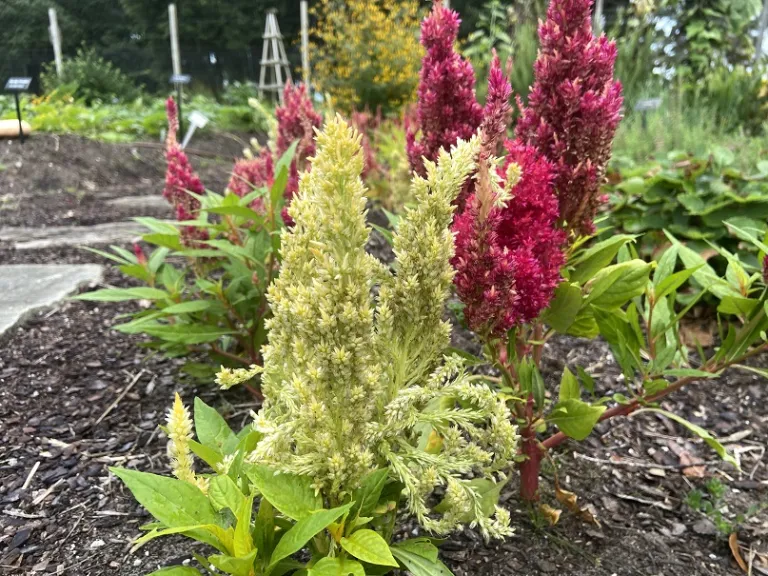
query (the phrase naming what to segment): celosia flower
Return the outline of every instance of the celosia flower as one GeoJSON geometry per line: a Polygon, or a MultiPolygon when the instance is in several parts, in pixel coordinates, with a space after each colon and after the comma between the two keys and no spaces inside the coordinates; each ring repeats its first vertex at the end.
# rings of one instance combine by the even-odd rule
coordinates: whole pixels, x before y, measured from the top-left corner
{"type": "Polygon", "coordinates": [[[206,479],[197,477],[194,471],[193,456],[188,442],[192,439],[193,423],[188,410],[181,400],[180,396],[176,392],[173,407],[169,410],[167,418],[167,431],[169,438],[168,451],[171,461],[172,472],[178,479],[198,486],[205,493],[208,487],[206,479]]]}
{"type": "Polygon", "coordinates": [[[612,140],[621,117],[622,96],[620,83],[613,80],[614,64],[617,54],[615,44],[604,37],[595,38],[592,33],[590,14],[591,0],[551,0],[546,20],[539,28],[540,45],[538,57],[534,66],[535,81],[526,107],[521,106],[522,115],[516,129],[517,136],[525,143],[535,146],[554,166],[556,191],[559,203],[560,220],[575,234],[591,234],[594,230],[593,220],[600,203],[599,189],[604,177],[606,164],[610,156],[612,140]]]}
{"type": "MultiPolygon", "coordinates": [[[[177,139],[177,132],[179,127],[177,106],[173,98],[169,97],[166,104],[169,128],[166,140],[166,159],[167,165],[164,191],[163,195],[174,207],[177,221],[195,220],[199,213],[200,201],[187,192],[203,195],[205,188],[197,175],[192,168],[187,156],[180,146],[177,139]]],[[[187,245],[193,245],[198,241],[208,239],[207,230],[192,226],[182,226],[182,241],[187,245]]]]}
{"type": "Polygon", "coordinates": [[[452,278],[453,237],[449,229],[453,214],[452,201],[474,167],[479,142],[461,143],[450,154],[442,151],[439,164],[426,162],[427,178],[415,177],[412,191],[418,204],[404,216],[395,235],[396,271],[394,275],[364,250],[370,232],[365,223],[365,189],[360,178],[363,162],[358,136],[338,117],[318,135],[318,149],[311,172],[302,173],[301,191],[289,209],[296,225],[282,232],[282,272],[269,289],[268,296],[273,316],[268,320],[269,342],[265,348],[262,382],[265,403],[253,426],[264,435],[248,458],[284,473],[310,476],[316,489],[332,502],[342,501],[358,487],[365,476],[380,466],[388,466],[391,476],[402,483],[408,508],[428,530],[442,533],[458,528],[470,514],[485,536],[510,534],[508,515],[489,516],[478,493],[464,476],[467,472],[489,479],[497,479],[515,457],[519,439],[505,404],[486,386],[467,379],[459,358],[441,359],[449,340],[450,326],[442,317],[452,278]],[[436,487],[448,485],[451,491],[448,509],[437,518],[426,503],[436,487]],[[418,448],[418,439],[425,425],[444,441],[441,452],[428,455],[418,448]],[[381,284],[377,299],[371,294],[374,283],[381,284]]]}
{"type": "Polygon", "coordinates": [[[133,247],[135,257],[136,255],[137,263],[140,265],[146,265],[148,261],[146,255],[143,250],[139,243],[134,242],[133,247]]]}
{"type": "Polygon", "coordinates": [[[467,140],[474,135],[482,120],[482,109],[475,97],[475,77],[471,64],[454,50],[460,22],[457,13],[442,6],[441,2],[436,1],[430,15],[424,19],[421,29],[421,42],[427,52],[423,59],[418,90],[418,100],[415,125],[407,126],[407,152],[411,169],[419,175],[425,175],[424,158],[435,161],[441,149],[448,150],[460,139],[467,140]]]}
{"type": "MultiPolygon", "coordinates": [[[[263,187],[271,188],[274,181],[274,166],[272,157],[268,150],[255,157],[236,161],[227,189],[242,198],[257,189],[263,187]]],[[[251,208],[259,213],[263,213],[265,209],[263,197],[258,197],[251,202],[251,208]]]]}
{"type": "MultiPolygon", "coordinates": [[[[298,188],[299,171],[308,168],[306,159],[315,155],[316,149],[314,130],[322,125],[322,116],[314,109],[305,85],[298,86],[288,83],[284,89],[283,105],[277,108],[275,113],[278,124],[278,129],[276,147],[276,157],[278,158],[284,154],[294,141],[298,141],[295,155],[289,170],[289,177],[285,192],[285,202],[286,210],[298,188]]],[[[291,224],[286,212],[283,217],[287,224],[291,224]]]]}
{"type": "Polygon", "coordinates": [[[764,284],[768,285],[768,255],[767,255],[763,257],[762,268],[762,275],[764,284]]]}
{"type": "Polygon", "coordinates": [[[456,254],[452,262],[457,271],[455,282],[458,294],[465,305],[465,316],[470,327],[476,332],[490,336],[501,336],[513,326],[534,320],[548,304],[560,279],[560,268],[564,262],[562,248],[566,235],[557,225],[557,201],[552,187],[553,173],[550,163],[533,148],[514,141],[508,141],[506,165],[500,171],[507,179],[519,176],[519,183],[508,186],[512,197],[503,205],[498,205],[490,176],[483,176],[484,171],[481,164],[477,192],[469,199],[467,210],[455,219],[454,230],[456,234],[456,254]]]}

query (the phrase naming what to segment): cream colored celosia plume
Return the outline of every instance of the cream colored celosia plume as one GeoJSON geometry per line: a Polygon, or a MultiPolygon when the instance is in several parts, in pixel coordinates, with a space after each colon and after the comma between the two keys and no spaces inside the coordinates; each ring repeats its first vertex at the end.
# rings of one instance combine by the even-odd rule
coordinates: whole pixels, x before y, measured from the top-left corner
{"type": "Polygon", "coordinates": [[[482,509],[475,485],[461,478],[467,472],[496,481],[517,452],[517,434],[504,403],[464,373],[459,359],[441,357],[449,342],[450,326],[442,318],[452,279],[453,236],[450,231],[455,196],[474,167],[478,141],[460,142],[450,153],[442,152],[438,164],[426,163],[426,178],[415,177],[412,190],[417,205],[403,217],[394,239],[395,269],[393,274],[364,250],[370,232],[365,221],[365,189],[359,175],[364,167],[359,135],[337,116],[317,137],[318,151],[310,172],[302,175],[299,192],[289,210],[296,226],[283,232],[281,275],[268,290],[271,309],[269,344],[265,347],[262,385],[266,403],[253,425],[265,435],[248,458],[284,472],[310,476],[332,506],[344,501],[372,469],[386,467],[404,486],[409,508],[429,530],[446,533],[472,518],[486,536],[508,534],[508,515],[501,510],[491,519],[482,509]],[[451,506],[438,518],[431,514],[425,500],[439,485],[446,488],[451,506]],[[440,436],[443,449],[427,453],[420,445],[431,434],[440,436]]]}
{"type": "Polygon", "coordinates": [[[197,477],[194,471],[194,462],[189,443],[193,435],[193,423],[188,410],[184,405],[178,393],[176,393],[174,403],[167,416],[167,432],[169,437],[168,448],[168,453],[171,460],[171,466],[172,472],[178,479],[198,486],[203,492],[207,492],[208,484],[206,479],[197,477]]]}

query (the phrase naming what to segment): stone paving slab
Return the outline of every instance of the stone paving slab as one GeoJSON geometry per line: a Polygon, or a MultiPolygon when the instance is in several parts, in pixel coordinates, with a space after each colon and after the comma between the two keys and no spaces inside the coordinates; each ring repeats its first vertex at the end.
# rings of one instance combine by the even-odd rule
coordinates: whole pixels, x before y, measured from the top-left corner
{"type": "Polygon", "coordinates": [[[164,209],[170,211],[171,206],[163,196],[159,195],[145,195],[141,196],[126,196],[112,199],[107,201],[108,205],[131,208],[144,209],[164,209]]]}
{"type": "Polygon", "coordinates": [[[76,291],[79,285],[98,282],[102,279],[103,267],[96,264],[72,265],[52,265],[23,264],[19,265],[0,265],[0,337],[9,329],[37,309],[52,305],[76,291]]]}
{"type": "Polygon", "coordinates": [[[59,246],[108,244],[128,242],[137,238],[141,233],[141,225],[131,221],[99,224],[92,226],[58,226],[33,228],[29,227],[0,227],[0,245],[7,243],[11,244],[18,250],[42,249],[59,246]]]}

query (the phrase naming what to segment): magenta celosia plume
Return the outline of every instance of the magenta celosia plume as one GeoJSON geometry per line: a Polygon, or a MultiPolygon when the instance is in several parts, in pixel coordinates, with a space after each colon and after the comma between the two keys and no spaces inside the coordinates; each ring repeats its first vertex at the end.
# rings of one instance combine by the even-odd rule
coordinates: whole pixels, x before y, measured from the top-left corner
{"type": "MultiPolygon", "coordinates": [[[[169,97],[166,103],[166,108],[169,126],[166,141],[166,161],[167,165],[164,191],[163,196],[174,206],[177,221],[195,220],[199,213],[200,201],[188,193],[190,192],[200,195],[204,193],[205,189],[200,179],[192,168],[187,156],[178,143],[177,134],[179,126],[177,106],[173,98],[169,97]]],[[[182,229],[182,241],[189,246],[196,241],[208,239],[208,235],[206,229],[185,225],[182,229]]]]}
{"type": "Polygon", "coordinates": [[[424,175],[423,158],[434,161],[441,149],[448,149],[460,139],[466,140],[472,137],[481,123],[483,112],[475,97],[475,77],[471,64],[460,56],[454,49],[460,22],[457,13],[442,6],[441,2],[436,1],[430,15],[421,24],[421,43],[427,51],[422,61],[418,91],[418,99],[415,123],[407,127],[407,153],[411,169],[420,175],[424,175]]]}
{"type": "Polygon", "coordinates": [[[452,263],[456,271],[455,284],[459,295],[465,306],[465,316],[470,327],[478,333],[500,336],[514,326],[534,320],[550,302],[554,289],[560,281],[560,267],[565,263],[562,249],[566,234],[557,226],[558,210],[553,188],[553,172],[551,164],[532,147],[516,141],[508,141],[505,145],[507,149],[507,164],[499,173],[506,174],[508,165],[513,162],[521,168],[521,180],[511,189],[512,197],[504,207],[496,205],[489,208],[478,199],[479,190],[468,199],[467,209],[455,219],[456,253],[452,263]]]}
{"type": "Polygon", "coordinates": [[[535,81],[516,129],[517,136],[526,143],[534,146],[552,162],[555,172],[555,189],[559,200],[560,221],[577,234],[591,234],[594,230],[593,219],[601,201],[599,189],[604,177],[606,164],[610,156],[612,140],[621,117],[622,95],[620,83],[613,78],[616,46],[603,36],[596,38],[592,35],[590,9],[592,0],[551,0],[546,20],[539,28],[540,48],[534,67],[535,81]]]}
{"type": "MultiPolygon", "coordinates": [[[[227,189],[241,198],[253,192],[256,188],[265,187],[270,188],[274,181],[274,166],[271,154],[267,150],[256,157],[236,160],[227,189]]],[[[263,197],[258,197],[251,202],[250,208],[260,213],[264,212],[265,206],[263,197]]]]}
{"type": "Polygon", "coordinates": [[[534,147],[510,140],[505,141],[506,159],[498,174],[511,196],[503,205],[498,202],[498,191],[492,184],[491,161],[505,135],[511,111],[510,103],[511,86],[501,67],[499,59],[494,55],[489,76],[488,96],[480,131],[482,142],[477,176],[473,183],[473,193],[467,201],[467,209],[455,219],[456,249],[453,265],[456,270],[455,285],[465,308],[465,316],[470,327],[477,332],[489,336],[501,336],[513,326],[534,320],[549,303],[560,278],[560,267],[565,263],[562,249],[566,235],[558,225],[558,205],[553,186],[553,167],[534,147]],[[512,172],[520,177],[517,183],[504,181],[512,172]],[[516,170],[508,171],[512,164],[516,164],[516,170]]]}

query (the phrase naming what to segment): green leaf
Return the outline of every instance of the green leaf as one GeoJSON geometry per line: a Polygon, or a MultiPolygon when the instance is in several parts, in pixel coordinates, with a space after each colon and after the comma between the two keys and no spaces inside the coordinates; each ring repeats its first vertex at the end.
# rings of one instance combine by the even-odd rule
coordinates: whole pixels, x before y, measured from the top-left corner
{"type": "Polygon", "coordinates": [[[313,480],[305,476],[300,476],[289,474],[276,474],[268,467],[258,465],[248,469],[247,474],[261,493],[275,508],[288,517],[298,521],[308,516],[314,511],[323,509],[322,496],[316,495],[311,485],[313,480]]]}
{"type": "Polygon", "coordinates": [[[752,244],[762,252],[768,254],[768,246],[753,234],[737,226],[731,222],[724,222],[730,231],[739,238],[752,244]]]}
{"type": "Polygon", "coordinates": [[[453,574],[440,560],[432,561],[421,555],[394,544],[391,548],[392,553],[413,576],[453,576],[453,574]]]}
{"type": "Polygon", "coordinates": [[[571,399],[580,399],[580,390],[578,381],[571,371],[565,366],[561,379],[559,393],[559,401],[562,402],[571,399]]]}
{"type": "Polygon", "coordinates": [[[250,576],[258,551],[254,548],[246,555],[239,557],[234,557],[227,555],[213,555],[208,557],[207,561],[220,571],[236,576],[250,576]]]}
{"type": "Polygon", "coordinates": [[[364,562],[377,565],[399,567],[391,552],[388,543],[376,532],[369,529],[363,529],[355,532],[348,537],[342,538],[340,543],[343,549],[353,556],[364,562]]]}
{"type": "Polygon", "coordinates": [[[175,234],[168,234],[152,233],[143,235],[141,239],[147,243],[173,250],[183,250],[184,247],[181,242],[178,232],[175,234]]]}
{"type": "Polygon", "coordinates": [[[418,538],[413,538],[396,543],[389,548],[394,552],[395,548],[408,551],[432,562],[436,562],[438,559],[438,549],[430,538],[422,537],[418,538]]]}
{"type": "Polygon", "coordinates": [[[363,479],[360,488],[354,491],[353,499],[356,503],[352,510],[353,514],[367,516],[377,505],[382,491],[388,479],[388,468],[381,468],[370,473],[363,479]]]}
{"type": "Polygon", "coordinates": [[[592,431],[606,407],[598,405],[592,405],[577,399],[569,399],[558,403],[553,410],[547,419],[551,423],[557,425],[560,430],[567,436],[579,441],[584,440],[592,431]]]}
{"type": "Polygon", "coordinates": [[[220,206],[203,209],[207,212],[216,214],[234,216],[248,220],[262,221],[263,216],[251,209],[245,206],[237,206],[220,206]]]}
{"type": "Polygon", "coordinates": [[[596,274],[594,278],[594,283],[586,302],[605,308],[616,308],[622,306],[631,299],[644,293],[653,265],[642,260],[635,259],[608,267],[596,274]]]}
{"type": "Polygon", "coordinates": [[[163,314],[176,314],[200,312],[211,308],[213,304],[211,301],[203,300],[192,300],[172,305],[162,309],[163,314]]]}
{"type": "Polygon", "coordinates": [[[703,439],[724,461],[729,463],[738,469],[740,468],[739,464],[735,458],[727,451],[725,447],[706,430],[673,413],[657,408],[643,408],[635,412],[635,415],[645,412],[654,412],[663,415],[687,428],[689,431],[703,439]]]}
{"type": "Polygon", "coordinates": [[[228,454],[237,446],[238,440],[236,436],[222,417],[215,409],[207,405],[197,396],[194,402],[194,415],[195,429],[198,439],[203,445],[216,450],[223,454],[228,454]]]}
{"type": "Polygon", "coordinates": [[[171,224],[151,217],[136,217],[132,219],[151,231],[162,234],[178,234],[178,230],[171,224]]]}
{"type": "Polygon", "coordinates": [[[333,523],[341,516],[350,510],[353,504],[352,502],[345,505],[328,510],[318,510],[301,519],[289,530],[283,536],[275,548],[270,559],[270,566],[274,566],[278,562],[303,548],[305,544],[317,534],[333,523]]]}
{"type": "MultiPolygon", "coordinates": [[[[140,504],[146,508],[155,518],[170,528],[199,525],[217,524],[218,517],[205,494],[195,485],[173,478],[121,468],[110,468],[110,471],[122,480],[140,504]]],[[[218,548],[221,546],[217,538],[205,531],[194,531],[190,536],[218,548]]]]}
{"type": "Polygon", "coordinates": [[[233,550],[236,557],[241,557],[249,554],[255,549],[251,535],[251,520],[254,496],[252,495],[247,498],[244,498],[238,512],[237,523],[235,529],[233,544],[233,550]]]}
{"type": "MultiPolygon", "coordinates": [[[[506,481],[500,482],[495,482],[489,479],[483,478],[476,478],[466,481],[466,484],[476,492],[479,498],[480,513],[486,517],[492,516],[498,503],[501,491],[506,484],[506,481]]],[[[477,518],[473,510],[461,516],[461,522],[468,524],[474,522],[477,518]]],[[[449,504],[444,500],[433,508],[434,512],[443,513],[449,509],[449,504]]]]}
{"type": "Polygon", "coordinates": [[[606,240],[599,242],[583,252],[572,263],[574,269],[570,276],[571,282],[578,282],[582,285],[595,276],[601,270],[611,263],[622,246],[634,240],[637,237],[633,235],[623,235],[619,234],[613,236],[606,240]]]}
{"type": "Polygon", "coordinates": [[[223,459],[223,455],[215,449],[205,446],[193,440],[189,440],[189,445],[192,452],[201,459],[213,469],[216,469],[216,466],[221,463],[223,459]]]}
{"type": "Polygon", "coordinates": [[[695,266],[670,275],[659,282],[655,287],[654,298],[658,301],[672,292],[676,290],[681,286],[702,267],[700,266],[695,266]]]}
{"type": "Polygon", "coordinates": [[[231,478],[225,475],[214,475],[209,482],[208,497],[211,503],[217,511],[227,508],[234,514],[241,510],[246,501],[246,497],[231,478]]]}
{"type": "Polygon", "coordinates": [[[173,324],[148,326],[144,330],[147,334],[169,342],[187,345],[192,345],[213,342],[224,336],[235,333],[231,330],[223,329],[205,325],[189,324],[178,324],[173,324]]]}
{"type": "Polygon", "coordinates": [[[337,558],[323,557],[315,565],[308,570],[308,576],[365,576],[365,571],[363,567],[359,562],[347,558],[343,559],[337,558]]]}
{"type": "Polygon", "coordinates": [[[760,305],[760,300],[734,296],[724,296],[721,300],[716,310],[721,314],[727,314],[746,317],[750,316],[755,309],[760,305]]]}
{"type": "Polygon", "coordinates": [[[595,382],[593,377],[585,371],[582,367],[578,366],[577,368],[577,372],[583,386],[590,394],[594,394],[595,382]]]}
{"type": "Polygon", "coordinates": [[[702,287],[708,290],[719,298],[729,295],[741,296],[741,294],[730,286],[728,282],[717,275],[712,267],[707,264],[705,259],[699,254],[681,243],[673,236],[669,232],[665,231],[666,236],[678,249],[680,258],[683,262],[686,268],[697,268],[692,276],[702,287]]]}
{"type": "Polygon", "coordinates": [[[113,289],[105,289],[84,293],[73,297],[73,299],[89,301],[98,301],[117,302],[141,299],[150,300],[159,300],[168,298],[169,294],[162,290],[149,287],[133,287],[135,288],[113,289]]]}
{"type": "Polygon", "coordinates": [[[582,304],[582,298],[581,289],[578,284],[565,281],[559,284],[555,290],[553,298],[548,308],[543,315],[543,321],[558,332],[564,334],[573,324],[578,314],[582,304]]]}
{"type": "Polygon", "coordinates": [[[178,565],[180,566],[173,566],[154,571],[146,576],[201,576],[201,573],[196,569],[191,567],[178,565]]]}
{"type": "Polygon", "coordinates": [[[677,260],[678,252],[678,248],[674,245],[665,250],[658,262],[653,277],[653,282],[654,286],[658,287],[659,283],[672,274],[674,271],[677,260]]]}
{"type": "Polygon", "coordinates": [[[374,223],[371,223],[370,226],[379,232],[384,238],[390,246],[393,246],[394,239],[392,231],[385,228],[374,223]]]}

